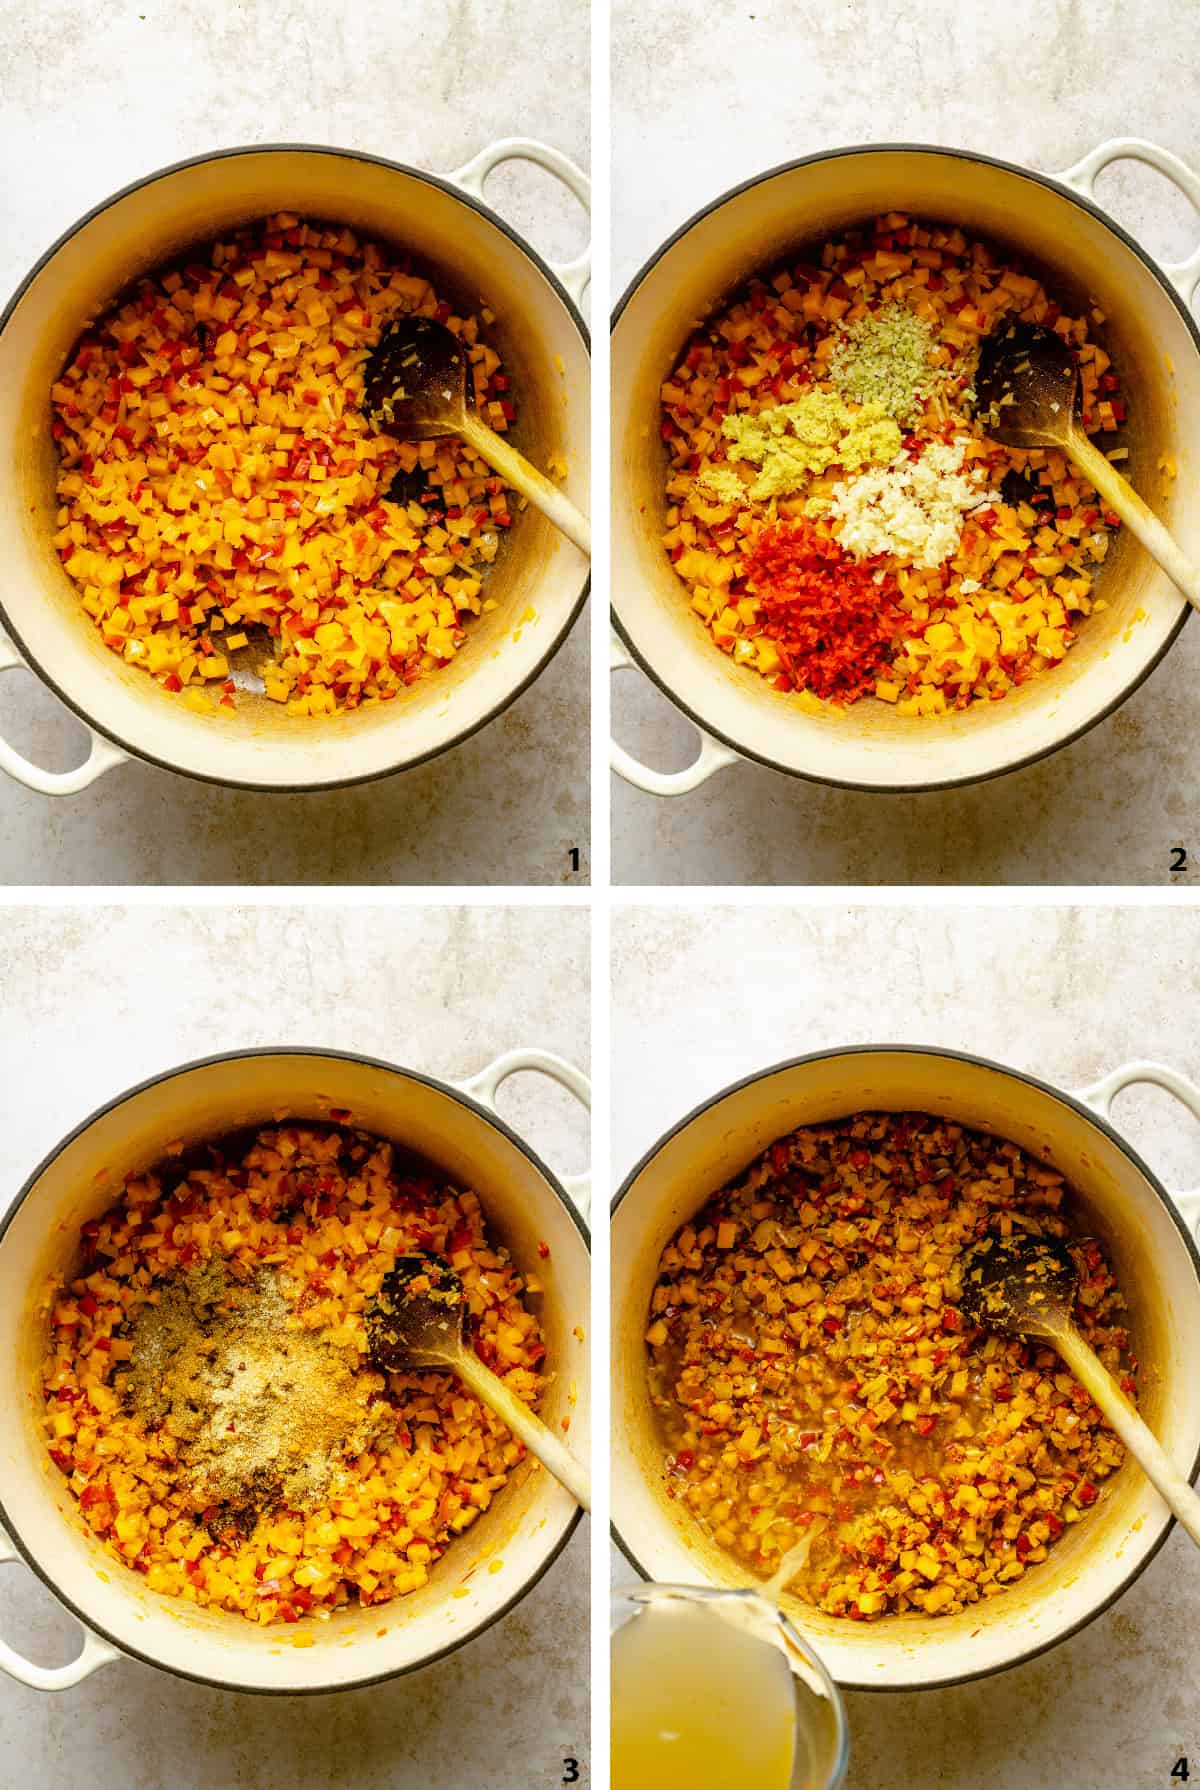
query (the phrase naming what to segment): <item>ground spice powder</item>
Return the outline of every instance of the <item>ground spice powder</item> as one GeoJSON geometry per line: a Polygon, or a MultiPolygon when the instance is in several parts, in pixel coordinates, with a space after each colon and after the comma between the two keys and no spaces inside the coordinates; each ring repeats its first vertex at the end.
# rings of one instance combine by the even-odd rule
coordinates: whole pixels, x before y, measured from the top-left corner
{"type": "Polygon", "coordinates": [[[124,1395],[151,1427],[163,1427],[176,1438],[190,1500],[197,1512],[218,1508],[231,1523],[251,1524],[263,1512],[279,1507],[303,1511],[322,1500],[342,1460],[355,1457],[381,1439],[393,1418],[388,1404],[380,1401],[384,1377],[358,1364],[358,1357],[292,1322],[292,1307],[275,1272],[261,1271],[244,1283],[231,1279],[219,1264],[209,1264],[166,1281],[155,1303],[144,1306],[130,1330],[131,1355],[124,1395]]]}

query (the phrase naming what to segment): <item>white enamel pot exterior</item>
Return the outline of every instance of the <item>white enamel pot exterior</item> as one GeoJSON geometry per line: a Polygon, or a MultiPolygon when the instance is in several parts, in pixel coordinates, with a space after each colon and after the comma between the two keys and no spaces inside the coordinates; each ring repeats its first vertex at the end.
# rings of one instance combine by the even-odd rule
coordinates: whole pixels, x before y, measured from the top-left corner
{"type": "Polygon", "coordinates": [[[61,775],[35,767],[0,737],[0,768],[44,794],[73,794],[130,755],[199,779],[266,790],[318,789],[363,781],[414,766],[463,740],[505,709],[535,679],[564,639],[587,597],[588,562],[532,505],[519,511],[489,578],[488,593],[499,607],[471,624],[468,645],[438,675],[421,681],[396,701],[320,719],[290,717],[267,700],[244,704],[236,715],[195,714],[102,645],[52,547],[55,461],[48,392],[77,336],[134,278],[237,226],[281,208],[344,224],[396,246],[462,305],[486,303],[497,318],[491,333],[521,401],[516,443],[538,465],[558,454],[568,467],[565,491],[586,512],[589,486],[589,359],[587,333],[576,306],[589,277],[587,256],[554,271],[481,202],[483,181],[499,162],[534,160],[588,204],[588,181],[568,158],[535,141],[511,139],[494,145],[453,175],[442,178],[351,151],[282,145],[232,150],[170,167],[126,189],[85,217],[41,259],[0,318],[0,440],[5,444],[0,506],[0,671],[27,665],[89,726],[93,745],[85,765],[61,775]]]}
{"type": "MultiPolygon", "coordinates": [[[[1012,1140],[1065,1174],[1084,1200],[1086,1225],[1105,1241],[1128,1301],[1142,1412],[1177,1466],[1191,1476],[1200,1464],[1200,1400],[1194,1367],[1200,1324],[1200,1261],[1192,1237],[1200,1195],[1171,1196],[1106,1119],[1113,1097],[1133,1081],[1164,1086],[1200,1118],[1200,1089],[1156,1064],[1132,1063],[1076,1097],[988,1061],[941,1050],[885,1045],[825,1053],[778,1065],[715,1096],[665,1135],[630,1175],[615,1203],[612,1224],[612,1513],[617,1538],[636,1569],[655,1582],[739,1584],[736,1566],[665,1493],[662,1459],[647,1389],[644,1335],[662,1247],[682,1223],[774,1140],[794,1128],[870,1110],[924,1110],[1012,1140]]],[[[1068,1530],[1049,1557],[1003,1594],[951,1617],[905,1617],[858,1624],[821,1614],[789,1597],[784,1608],[842,1686],[863,1689],[909,1690],[955,1683],[1006,1668],[1059,1642],[1108,1606],[1141,1572],[1167,1536],[1173,1518],[1134,1462],[1127,1460],[1082,1524],[1068,1530]]]]}
{"type": "Polygon", "coordinates": [[[827,152],[774,170],[723,196],[671,238],[634,280],[616,313],[612,341],[612,596],[619,670],[635,662],[701,729],[702,754],[681,773],[652,772],[615,744],[612,765],[627,780],[654,794],[683,794],[741,757],[823,783],[879,791],[929,789],[979,781],[1029,763],[1071,741],[1115,709],[1146,677],[1176,637],[1188,612],[1187,602],[1126,530],[1117,537],[1097,589],[1109,607],[1089,619],[1062,665],[997,701],[939,718],[904,717],[875,699],[810,715],[715,647],[661,546],[666,504],[659,390],[690,334],[747,276],[798,249],[893,208],[954,224],[1007,245],[1036,266],[1065,302],[1088,300],[1106,313],[1105,339],[1122,373],[1131,413],[1130,459],[1122,468],[1193,559],[1200,557],[1200,513],[1192,500],[1200,459],[1200,335],[1187,307],[1200,278],[1200,254],[1164,270],[1089,199],[1096,176],[1109,162],[1131,155],[1158,169],[1200,207],[1200,181],[1175,157],[1135,139],[1108,143],[1057,179],[959,150],[914,146],[880,146],[827,152]],[[1166,456],[1179,475],[1168,481],[1159,467],[1166,456]]]}
{"type": "Polygon", "coordinates": [[[537,1465],[524,1466],[475,1525],[454,1541],[422,1591],[377,1608],[349,1609],[306,1627],[315,1644],[297,1650],[293,1630],[257,1628],[243,1619],[149,1591],[142,1577],[112,1561],[84,1526],[66,1482],[49,1461],[37,1429],[39,1362],[47,1339],[48,1291],[74,1260],[80,1225],[110,1204],[124,1177],[154,1164],[175,1139],[191,1144],[281,1116],[328,1119],[332,1108],[349,1108],[355,1123],[417,1151],[446,1172],[449,1181],[477,1190],[494,1234],[545,1288],[537,1303],[552,1376],[541,1413],[585,1463],[589,1447],[588,1352],[589,1253],[586,1228],[574,1202],[585,1203],[585,1179],[559,1180],[495,1114],[495,1090],[508,1075],[527,1069],[550,1075],[586,1104],[589,1084],[571,1065],[541,1050],[513,1051],[459,1087],[369,1058],[320,1051],[279,1049],[226,1055],[176,1069],[121,1096],[86,1121],[49,1156],[23,1188],[0,1231],[0,1350],[8,1364],[0,1396],[0,1559],[25,1561],[84,1625],[85,1644],[78,1658],[63,1668],[39,1668],[0,1641],[0,1669],[38,1689],[63,1689],[125,1654],[188,1678],[240,1690],[294,1694],[349,1688],[408,1672],[456,1648],[499,1618],[533,1586],[564,1546],[580,1514],[571,1496],[537,1465]]]}

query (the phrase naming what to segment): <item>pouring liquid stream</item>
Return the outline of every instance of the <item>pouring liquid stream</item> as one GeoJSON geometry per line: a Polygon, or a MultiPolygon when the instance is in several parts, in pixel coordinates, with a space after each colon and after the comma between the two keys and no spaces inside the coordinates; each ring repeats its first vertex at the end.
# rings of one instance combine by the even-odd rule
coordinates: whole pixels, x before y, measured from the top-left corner
{"type": "Polygon", "coordinates": [[[645,1607],[612,1636],[611,1782],[614,1790],[815,1790],[828,1781],[824,1722],[809,1707],[825,1700],[825,1689],[782,1646],[774,1612],[788,1583],[804,1565],[819,1525],[815,1524],[787,1554],[772,1579],[749,1597],[700,1602],[652,1586],[641,1594],[645,1607]]]}
{"type": "Polygon", "coordinates": [[[764,1599],[778,1607],[782,1596],[791,1582],[807,1563],[813,1544],[822,1530],[826,1527],[825,1519],[817,1518],[810,1524],[797,1542],[786,1552],[771,1579],[761,1587],[760,1594],[764,1599]]]}

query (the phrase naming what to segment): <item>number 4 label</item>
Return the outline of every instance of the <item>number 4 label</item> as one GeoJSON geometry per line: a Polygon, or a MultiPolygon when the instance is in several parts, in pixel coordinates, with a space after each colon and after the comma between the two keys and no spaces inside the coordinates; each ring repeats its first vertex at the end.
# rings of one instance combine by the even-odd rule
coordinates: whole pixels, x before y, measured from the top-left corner
{"type": "Polygon", "coordinates": [[[1170,1773],[1170,1779],[1181,1782],[1186,1782],[1190,1781],[1189,1763],[1187,1757],[1182,1757],[1177,1760],[1170,1773]]]}

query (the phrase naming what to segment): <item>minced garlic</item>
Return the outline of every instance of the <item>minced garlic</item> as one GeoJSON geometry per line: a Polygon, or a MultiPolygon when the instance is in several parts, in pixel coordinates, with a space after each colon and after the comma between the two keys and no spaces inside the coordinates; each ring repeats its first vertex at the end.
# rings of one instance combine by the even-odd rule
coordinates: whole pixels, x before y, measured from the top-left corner
{"type": "Polygon", "coordinates": [[[961,439],[949,444],[933,441],[916,461],[902,455],[887,467],[862,472],[852,481],[841,480],[834,486],[827,511],[839,525],[837,532],[840,545],[859,559],[889,554],[913,565],[932,568],[944,563],[959,547],[964,513],[999,499],[983,487],[979,473],[962,472],[965,447],[961,439]]]}

